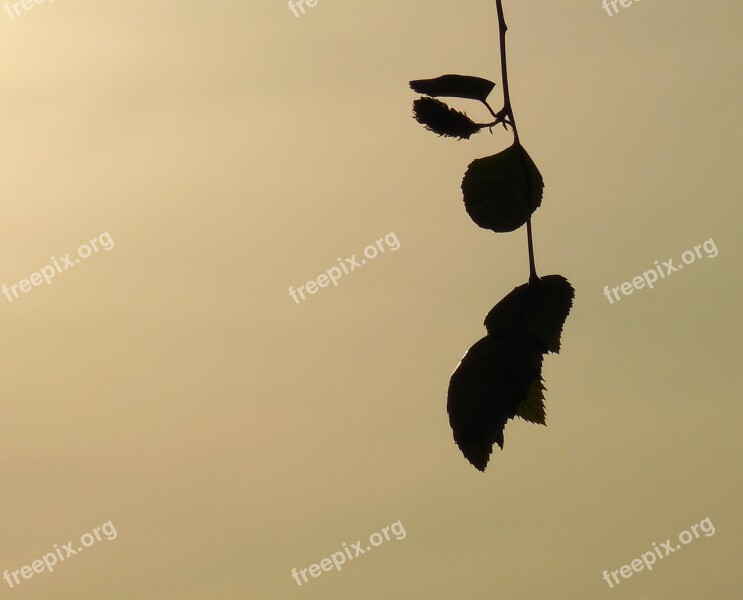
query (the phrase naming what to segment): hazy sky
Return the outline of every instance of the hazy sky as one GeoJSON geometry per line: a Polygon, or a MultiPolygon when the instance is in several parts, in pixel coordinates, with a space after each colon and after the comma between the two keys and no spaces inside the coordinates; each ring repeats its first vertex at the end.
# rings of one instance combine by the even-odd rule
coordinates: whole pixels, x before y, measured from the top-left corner
{"type": "MultiPolygon", "coordinates": [[[[0,509],[0,572],[17,570],[110,521],[117,533],[12,587],[0,579],[0,595],[28,599],[128,600],[260,598],[266,600],[458,598],[690,600],[738,598],[743,409],[740,402],[741,326],[741,111],[742,7],[728,0],[701,2],[636,1],[609,17],[599,1],[505,2],[511,96],[522,142],[545,177],[544,201],[533,220],[539,274],[562,273],[577,290],[559,353],[544,360],[548,428],[509,421],[503,452],[496,448],[484,475],[471,467],[454,444],[445,409],[448,379],[465,351],[484,334],[483,318],[494,304],[528,277],[525,230],[498,235],[477,227],[464,212],[460,184],[468,163],[510,145],[511,135],[498,128],[464,141],[439,138],[413,121],[409,80],[451,73],[473,74],[499,81],[490,100],[501,107],[495,2],[319,2],[297,18],[283,1],[243,3],[47,1],[0,12],[3,153],[0,168],[6,210],[0,223],[1,283],[11,287],[57,261],[49,280],[1,298],[3,418],[0,427],[0,465],[5,494],[0,509]],[[716,529],[610,589],[601,573],[619,568],[708,517],[716,529]],[[603,286],[616,287],[710,239],[718,251],[611,305],[603,286]],[[399,521],[405,533],[299,587],[290,572],[306,568],[399,521]],[[379,241],[384,252],[298,303],[288,293],[379,241]],[[69,252],[74,268],[58,262],[69,252]]],[[[453,103],[483,121],[488,113],[463,101],[453,103]]]]}

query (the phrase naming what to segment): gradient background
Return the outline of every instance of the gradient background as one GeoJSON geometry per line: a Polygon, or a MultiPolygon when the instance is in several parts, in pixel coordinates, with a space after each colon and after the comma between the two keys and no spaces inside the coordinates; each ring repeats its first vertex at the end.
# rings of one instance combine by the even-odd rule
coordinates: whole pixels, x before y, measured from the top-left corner
{"type": "MultiPolygon", "coordinates": [[[[2,179],[5,210],[0,225],[1,283],[14,283],[107,230],[116,244],[11,304],[1,295],[2,351],[0,569],[14,570],[111,519],[119,535],[12,589],[0,580],[2,597],[45,599],[357,598],[450,598],[695,600],[740,598],[741,480],[741,200],[741,4],[733,1],[640,1],[609,18],[598,1],[505,2],[512,98],[521,138],[546,180],[545,199],[533,221],[538,271],[566,275],[578,293],[563,334],[563,351],[545,359],[548,428],[513,421],[484,475],[468,464],[454,445],[445,410],[448,379],[464,352],[485,333],[482,320],[492,305],[528,277],[525,230],[497,236],[474,225],[464,212],[459,185],[469,161],[505,148],[512,138],[501,129],[463,141],[437,138],[414,122],[408,81],[455,71],[499,80],[495,2],[320,2],[296,19],[283,2],[130,2],[120,4],[59,0],[36,5],[13,20],[0,12],[2,179]],[[706,517],[717,527],[715,536],[702,538],[611,590],[600,577],[706,517]],[[286,293],[392,230],[402,244],[298,305],[286,293]],[[612,305],[601,293],[712,237],[720,253],[612,305]],[[408,533],[299,588],[289,575],[398,520],[408,533]]],[[[500,107],[500,82],[490,99],[500,107]]]]}

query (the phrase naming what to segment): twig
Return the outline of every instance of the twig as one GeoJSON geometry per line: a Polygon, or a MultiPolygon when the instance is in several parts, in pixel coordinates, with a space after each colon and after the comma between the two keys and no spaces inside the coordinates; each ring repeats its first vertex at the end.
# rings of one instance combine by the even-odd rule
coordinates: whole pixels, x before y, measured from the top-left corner
{"type": "MultiPolygon", "coordinates": [[[[513,131],[515,144],[520,144],[516,123],[511,104],[507,70],[506,42],[505,37],[508,28],[505,21],[502,4],[502,0],[496,0],[496,4],[499,26],[500,57],[504,104],[501,114],[506,115],[509,119],[509,123],[513,131]]],[[[531,218],[527,219],[527,234],[530,274],[529,282],[533,282],[539,279],[535,266],[531,218]]]]}

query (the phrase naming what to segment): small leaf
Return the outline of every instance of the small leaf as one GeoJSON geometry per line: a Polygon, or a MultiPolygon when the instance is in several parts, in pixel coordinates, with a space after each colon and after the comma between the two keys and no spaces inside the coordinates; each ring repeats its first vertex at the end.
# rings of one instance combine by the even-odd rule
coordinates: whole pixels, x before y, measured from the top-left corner
{"type": "Polygon", "coordinates": [[[454,97],[474,99],[484,102],[495,86],[493,82],[479,77],[458,75],[456,74],[447,74],[434,79],[429,79],[415,80],[410,82],[410,87],[415,91],[422,94],[433,97],[454,97]]]}
{"type": "Polygon", "coordinates": [[[543,384],[543,380],[532,380],[530,389],[524,402],[518,406],[516,415],[527,421],[537,424],[546,425],[546,418],[543,392],[546,389],[543,384]]]}
{"type": "Polygon", "coordinates": [[[431,98],[421,98],[414,101],[414,118],[429,130],[440,135],[467,139],[473,134],[478,132],[480,127],[464,114],[451,108],[442,102],[431,98]]]}
{"type": "Polygon", "coordinates": [[[465,207],[469,215],[478,226],[498,232],[509,232],[521,227],[541,204],[544,184],[541,174],[524,148],[515,142],[512,146],[492,156],[474,160],[469,166],[463,178],[462,185],[465,207]]]}
{"type": "Polygon", "coordinates": [[[558,353],[560,349],[560,340],[562,329],[572,306],[575,293],[569,281],[559,275],[547,275],[533,282],[524,284],[516,288],[493,307],[486,317],[484,323],[488,333],[492,335],[503,331],[526,331],[543,341],[548,351],[558,353]]]}
{"type": "Polygon", "coordinates": [[[503,449],[504,441],[503,433],[507,421],[519,414],[519,407],[526,402],[523,412],[528,418],[539,419],[539,411],[536,405],[541,394],[542,343],[527,332],[503,332],[496,336],[488,335],[474,344],[462,359],[451,377],[448,391],[447,410],[455,442],[469,462],[481,471],[485,470],[495,442],[503,449]]]}

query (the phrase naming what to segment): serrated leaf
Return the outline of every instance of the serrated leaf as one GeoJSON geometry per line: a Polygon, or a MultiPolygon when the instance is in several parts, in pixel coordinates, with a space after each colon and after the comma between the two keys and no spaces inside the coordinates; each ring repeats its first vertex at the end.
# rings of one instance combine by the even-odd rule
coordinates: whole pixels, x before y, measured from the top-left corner
{"type": "Polygon", "coordinates": [[[440,135],[468,139],[473,134],[480,130],[480,126],[475,123],[463,113],[451,108],[443,102],[430,98],[421,98],[414,101],[414,118],[429,130],[440,135]]]}
{"type": "Polygon", "coordinates": [[[478,226],[498,232],[509,232],[521,227],[541,204],[544,185],[542,176],[526,150],[520,144],[516,143],[503,151],[491,156],[474,160],[469,166],[461,184],[466,211],[478,226]]]}
{"type": "Polygon", "coordinates": [[[546,425],[546,418],[543,393],[546,389],[543,384],[543,380],[533,380],[525,401],[518,406],[517,411],[517,416],[531,423],[546,425]]]}
{"type": "Polygon", "coordinates": [[[454,97],[474,99],[484,102],[495,86],[495,83],[486,79],[478,77],[453,74],[448,74],[432,79],[425,79],[410,81],[410,87],[416,92],[433,97],[454,97]]]}
{"type": "Polygon", "coordinates": [[[493,307],[486,317],[484,323],[489,335],[507,331],[527,331],[543,341],[548,351],[558,353],[560,349],[560,340],[562,329],[572,306],[575,293],[571,284],[562,275],[547,275],[533,282],[527,283],[515,288],[505,297],[493,307]]]}
{"type": "Polygon", "coordinates": [[[455,442],[469,462],[480,471],[485,470],[495,443],[502,449],[504,444],[503,432],[507,421],[518,414],[520,405],[529,402],[524,414],[539,418],[535,404],[537,386],[541,385],[542,343],[530,334],[523,332],[504,332],[495,336],[488,335],[474,344],[461,360],[451,377],[448,391],[447,410],[455,442]]]}

